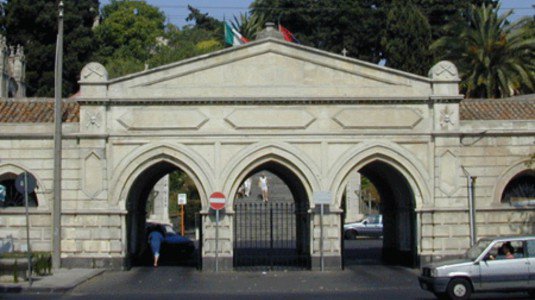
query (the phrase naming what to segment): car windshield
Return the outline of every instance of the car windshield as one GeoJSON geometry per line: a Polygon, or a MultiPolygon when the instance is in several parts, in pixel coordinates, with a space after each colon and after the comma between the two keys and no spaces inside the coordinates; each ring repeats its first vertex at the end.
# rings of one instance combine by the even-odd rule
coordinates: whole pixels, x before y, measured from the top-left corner
{"type": "Polygon", "coordinates": [[[485,249],[489,246],[492,241],[490,240],[480,240],[474,245],[470,248],[469,248],[465,254],[465,257],[473,261],[478,258],[485,249]]]}

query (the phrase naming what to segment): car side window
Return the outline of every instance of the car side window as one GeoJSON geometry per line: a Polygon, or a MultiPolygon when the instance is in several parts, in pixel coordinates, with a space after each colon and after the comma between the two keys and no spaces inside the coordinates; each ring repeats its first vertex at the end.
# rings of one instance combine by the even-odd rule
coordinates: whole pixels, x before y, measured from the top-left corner
{"type": "Polygon", "coordinates": [[[488,254],[488,259],[492,260],[515,259],[524,257],[523,245],[522,241],[507,241],[503,242],[499,242],[494,245],[488,254]]]}
{"type": "Polygon", "coordinates": [[[535,258],[535,240],[528,240],[526,244],[527,252],[527,257],[534,258],[535,258]]]}

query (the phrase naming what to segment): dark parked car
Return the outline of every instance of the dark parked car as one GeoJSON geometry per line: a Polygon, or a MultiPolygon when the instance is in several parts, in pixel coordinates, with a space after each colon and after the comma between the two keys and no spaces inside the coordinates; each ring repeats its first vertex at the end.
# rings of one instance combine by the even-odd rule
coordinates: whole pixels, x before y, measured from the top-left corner
{"type": "Polygon", "coordinates": [[[489,292],[493,291],[506,292],[514,292],[523,291],[528,292],[531,297],[535,298],[535,236],[526,236],[522,237],[502,237],[481,239],[467,251],[463,259],[446,261],[427,265],[422,268],[422,273],[419,277],[419,282],[422,289],[433,292],[438,298],[461,299],[467,299],[475,292],[489,292]]]}
{"type": "Polygon", "coordinates": [[[383,235],[383,230],[382,215],[378,214],[374,215],[369,215],[362,220],[358,222],[344,224],[344,235],[346,239],[355,239],[359,236],[368,236],[379,237],[383,235]]]}
{"type": "Polygon", "coordinates": [[[164,238],[160,251],[160,261],[164,263],[168,262],[173,263],[179,261],[183,261],[192,258],[195,248],[194,242],[190,239],[179,234],[174,230],[170,224],[166,224],[147,222],[146,225],[146,239],[147,241],[145,251],[145,257],[152,257],[151,249],[148,243],[148,236],[152,231],[157,230],[163,234],[164,238]]]}

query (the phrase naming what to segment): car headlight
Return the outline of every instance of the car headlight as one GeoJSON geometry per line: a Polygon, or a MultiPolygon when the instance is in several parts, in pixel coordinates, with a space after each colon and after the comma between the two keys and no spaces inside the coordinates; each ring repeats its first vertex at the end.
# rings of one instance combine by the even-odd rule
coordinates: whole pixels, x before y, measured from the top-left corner
{"type": "Polygon", "coordinates": [[[438,273],[437,269],[436,268],[432,268],[431,270],[430,268],[430,277],[437,277],[438,273]]]}

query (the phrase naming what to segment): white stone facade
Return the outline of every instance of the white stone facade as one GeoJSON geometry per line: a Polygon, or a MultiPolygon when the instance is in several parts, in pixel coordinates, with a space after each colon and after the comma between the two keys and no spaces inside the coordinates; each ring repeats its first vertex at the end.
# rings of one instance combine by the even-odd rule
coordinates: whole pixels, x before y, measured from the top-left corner
{"type": "MultiPolygon", "coordinates": [[[[402,178],[398,191],[390,191],[393,199],[385,218],[390,214],[391,237],[386,237],[386,246],[401,251],[411,251],[422,260],[461,254],[469,245],[467,181],[462,167],[476,177],[477,235],[534,234],[534,208],[515,208],[500,202],[503,189],[514,176],[529,168],[524,164],[535,150],[535,119],[512,121],[461,121],[459,115],[458,75],[454,64],[443,61],[431,69],[429,79],[306,47],[269,38],[123,77],[109,80],[105,68],[97,63],[88,64],[81,72],[80,122],[64,124],[62,214],[62,257],[68,266],[119,266],[129,250],[127,220],[140,178],[152,173],[162,175],[173,167],[183,170],[195,181],[202,203],[203,258],[209,262],[215,257],[215,221],[209,213],[208,197],[213,191],[222,191],[230,201],[220,227],[220,256],[231,267],[233,251],[233,219],[232,202],[240,184],[252,170],[268,162],[274,162],[293,173],[303,184],[313,211],[312,196],[317,191],[331,191],[333,199],[324,222],[324,249],[331,268],[339,268],[341,251],[341,201],[352,172],[361,171],[368,177],[385,176],[384,183],[397,187],[397,179],[402,178]],[[406,196],[412,198],[403,203],[397,200],[406,196]]],[[[0,173],[29,171],[37,177],[39,206],[31,209],[31,236],[33,249],[50,250],[53,159],[53,125],[0,123],[0,173]]],[[[3,207],[0,211],[0,237],[13,235],[19,248],[25,234],[23,209],[3,207]]],[[[319,219],[316,213],[310,223],[310,251],[315,269],[319,255],[319,219]]]]}

